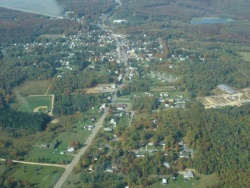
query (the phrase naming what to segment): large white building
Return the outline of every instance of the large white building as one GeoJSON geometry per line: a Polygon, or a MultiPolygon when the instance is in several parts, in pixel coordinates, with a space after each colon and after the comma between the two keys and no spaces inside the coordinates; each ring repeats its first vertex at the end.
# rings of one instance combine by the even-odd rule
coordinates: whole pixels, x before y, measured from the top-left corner
{"type": "Polygon", "coordinates": [[[113,20],[113,23],[127,23],[127,20],[113,20]]]}

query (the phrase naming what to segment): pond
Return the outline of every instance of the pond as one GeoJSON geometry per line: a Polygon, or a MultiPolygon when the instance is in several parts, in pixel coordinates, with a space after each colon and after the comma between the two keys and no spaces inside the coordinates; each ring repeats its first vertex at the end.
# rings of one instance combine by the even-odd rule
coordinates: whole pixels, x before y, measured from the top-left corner
{"type": "Polygon", "coordinates": [[[210,17],[206,17],[202,18],[194,18],[191,20],[191,24],[197,25],[202,24],[222,24],[234,22],[234,20],[228,18],[224,18],[210,17]]]}
{"type": "Polygon", "coordinates": [[[62,16],[64,9],[63,5],[59,4],[57,0],[0,0],[0,7],[10,8],[11,9],[18,10],[26,12],[36,13],[45,15],[54,16],[62,16]]]}

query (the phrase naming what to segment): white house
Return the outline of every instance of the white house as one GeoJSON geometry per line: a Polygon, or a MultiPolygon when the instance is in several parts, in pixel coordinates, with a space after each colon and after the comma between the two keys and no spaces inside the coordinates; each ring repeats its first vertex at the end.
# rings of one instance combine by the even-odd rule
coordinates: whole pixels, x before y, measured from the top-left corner
{"type": "Polygon", "coordinates": [[[71,147],[67,149],[68,152],[72,152],[75,151],[75,147],[71,147]]]}
{"type": "Polygon", "coordinates": [[[192,170],[188,170],[186,171],[185,171],[183,175],[184,175],[184,178],[190,179],[188,178],[193,178],[193,174],[192,170]]]}
{"type": "Polygon", "coordinates": [[[107,132],[111,132],[113,129],[109,127],[103,129],[107,132]]]}
{"type": "Polygon", "coordinates": [[[164,162],[163,165],[167,168],[169,169],[170,168],[170,164],[166,162],[164,162]]]}
{"type": "Polygon", "coordinates": [[[113,20],[113,23],[126,23],[128,21],[126,20],[113,20]]]}
{"type": "Polygon", "coordinates": [[[162,180],[162,184],[165,185],[167,185],[168,184],[167,179],[163,178],[162,180]]]}

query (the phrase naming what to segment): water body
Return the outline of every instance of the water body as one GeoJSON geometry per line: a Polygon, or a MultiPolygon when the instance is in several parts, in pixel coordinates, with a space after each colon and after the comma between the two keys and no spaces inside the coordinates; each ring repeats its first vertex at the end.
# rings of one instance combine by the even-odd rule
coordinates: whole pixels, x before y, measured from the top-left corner
{"type": "Polygon", "coordinates": [[[200,24],[223,24],[227,23],[234,22],[234,20],[227,18],[220,18],[212,17],[206,18],[207,17],[203,18],[194,18],[191,20],[191,24],[199,25],[200,24]]]}
{"type": "Polygon", "coordinates": [[[35,13],[39,14],[52,16],[59,17],[63,15],[64,9],[63,5],[59,5],[57,1],[55,0],[0,0],[0,7],[9,8],[11,9],[18,10],[26,12],[35,13]]]}

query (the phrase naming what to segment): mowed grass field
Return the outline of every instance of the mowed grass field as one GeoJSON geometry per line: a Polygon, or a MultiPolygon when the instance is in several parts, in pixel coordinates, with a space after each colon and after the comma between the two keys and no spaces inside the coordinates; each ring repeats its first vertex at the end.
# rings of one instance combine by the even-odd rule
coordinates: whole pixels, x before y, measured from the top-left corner
{"type": "Polygon", "coordinates": [[[191,178],[189,181],[185,182],[184,179],[183,175],[179,175],[177,176],[175,181],[174,181],[169,178],[167,178],[168,180],[168,184],[166,185],[162,185],[162,182],[160,181],[152,186],[154,188],[166,188],[164,187],[171,188],[203,188],[212,187],[218,184],[219,182],[219,181],[216,174],[215,173],[210,175],[202,175],[195,172],[194,174],[194,178],[191,178]]]}
{"type": "Polygon", "coordinates": [[[13,90],[16,95],[21,95],[25,96],[32,95],[40,95],[45,94],[45,93],[47,90],[49,85],[49,81],[47,80],[40,80],[38,81],[29,81],[25,82],[14,88],[14,90],[13,90]]]}
{"type": "Polygon", "coordinates": [[[74,125],[74,128],[70,129],[69,130],[60,132],[59,134],[55,135],[51,132],[46,133],[46,137],[51,138],[53,138],[48,140],[50,141],[41,141],[35,145],[34,146],[29,152],[25,159],[27,161],[39,162],[40,159],[40,163],[41,162],[57,164],[63,164],[64,160],[65,161],[71,162],[74,157],[73,155],[64,154],[60,154],[60,152],[65,151],[66,151],[68,147],[71,147],[72,142],[75,141],[80,142],[80,144],[84,144],[89,135],[90,135],[91,131],[85,130],[84,127],[85,125],[79,123],[79,124],[74,125]],[[46,143],[50,145],[50,147],[46,148],[41,148],[41,145],[46,143]],[[54,146],[57,140],[59,143],[56,149],[55,150],[54,146]]]}
{"type": "Polygon", "coordinates": [[[59,34],[44,34],[46,35],[41,35],[38,37],[43,38],[44,38],[52,40],[55,40],[65,37],[65,35],[59,34]]]}
{"type": "Polygon", "coordinates": [[[53,187],[64,171],[64,169],[62,168],[51,167],[41,166],[31,165],[15,164],[13,168],[6,172],[5,176],[6,176],[8,180],[9,178],[14,177],[16,181],[19,181],[26,182],[27,187],[36,187],[38,188],[53,187]]]}
{"type": "Polygon", "coordinates": [[[52,97],[50,96],[31,96],[27,97],[17,97],[16,101],[13,105],[12,103],[12,108],[19,111],[26,112],[33,112],[35,108],[42,106],[46,106],[51,109],[51,103],[52,97]]]}

